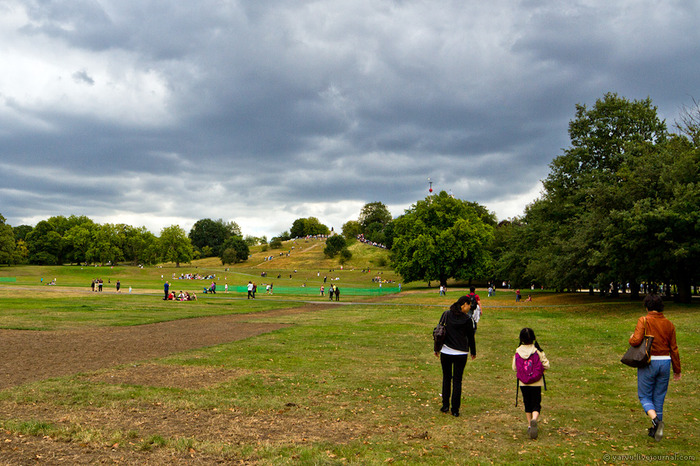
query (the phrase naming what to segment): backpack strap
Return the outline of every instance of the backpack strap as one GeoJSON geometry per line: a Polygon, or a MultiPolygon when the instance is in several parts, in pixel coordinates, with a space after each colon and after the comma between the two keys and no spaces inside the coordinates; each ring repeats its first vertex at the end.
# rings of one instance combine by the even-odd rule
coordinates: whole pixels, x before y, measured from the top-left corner
{"type": "Polygon", "coordinates": [[[518,400],[519,394],[518,396],[519,388],[519,381],[516,375],[516,395],[515,400],[516,398],[515,407],[517,407],[518,400]]]}

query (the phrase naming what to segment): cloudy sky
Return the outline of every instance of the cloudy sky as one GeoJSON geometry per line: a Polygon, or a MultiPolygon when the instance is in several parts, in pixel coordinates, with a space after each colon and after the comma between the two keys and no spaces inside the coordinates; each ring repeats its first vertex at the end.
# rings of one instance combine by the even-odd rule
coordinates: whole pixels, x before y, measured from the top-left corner
{"type": "Polygon", "coordinates": [[[10,225],[33,224],[54,215],[85,215],[100,223],[126,223],[150,228],[157,235],[163,227],[177,223],[187,231],[200,218],[235,220],[246,234],[272,236],[289,229],[294,219],[313,215],[337,231],[368,202],[383,201],[395,216],[426,194],[430,177],[435,190],[451,191],[457,197],[483,204],[501,219],[518,215],[538,195],[550,161],[568,146],[567,126],[578,102],[591,105],[609,91],[634,100],[650,96],[671,129],[682,108],[700,97],[700,2],[679,0],[565,0],[355,1],[231,0],[0,0],[0,212],[10,225]]]}

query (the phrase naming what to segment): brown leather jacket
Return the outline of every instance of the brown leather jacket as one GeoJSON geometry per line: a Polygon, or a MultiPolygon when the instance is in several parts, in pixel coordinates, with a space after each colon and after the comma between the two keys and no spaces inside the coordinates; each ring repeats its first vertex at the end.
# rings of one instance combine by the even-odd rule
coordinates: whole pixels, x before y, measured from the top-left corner
{"type": "Polygon", "coordinates": [[[651,351],[651,356],[671,356],[673,371],[676,375],[681,373],[681,365],[679,353],[676,340],[675,326],[665,317],[663,313],[655,311],[649,311],[647,315],[639,318],[634,333],[629,340],[629,344],[633,346],[638,346],[642,342],[645,332],[645,318],[646,322],[647,335],[654,335],[651,351]]]}

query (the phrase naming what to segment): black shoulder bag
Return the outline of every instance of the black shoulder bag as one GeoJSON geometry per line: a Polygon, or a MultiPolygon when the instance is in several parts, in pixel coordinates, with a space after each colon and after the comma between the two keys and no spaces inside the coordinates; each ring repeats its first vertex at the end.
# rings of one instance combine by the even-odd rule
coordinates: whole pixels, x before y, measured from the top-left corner
{"type": "Polygon", "coordinates": [[[433,329],[434,351],[436,353],[440,351],[444,343],[446,335],[446,316],[447,312],[444,312],[437,326],[433,329]]]}

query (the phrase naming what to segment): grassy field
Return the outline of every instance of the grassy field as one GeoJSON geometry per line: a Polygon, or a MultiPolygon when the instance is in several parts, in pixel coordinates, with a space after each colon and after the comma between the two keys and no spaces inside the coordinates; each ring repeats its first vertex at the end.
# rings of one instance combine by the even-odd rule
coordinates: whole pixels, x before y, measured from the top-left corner
{"type": "MultiPolygon", "coordinates": [[[[245,293],[245,287],[249,281],[256,282],[259,292],[264,292],[264,285],[271,282],[277,290],[277,294],[315,296],[321,285],[337,284],[343,291],[362,290],[368,295],[373,290],[379,290],[379,284],[371,280],[377,276],[386,282],[382,284],[383,291],[396,291],[400,280],[388,266],[388,251],[355,242],[349,249],[353,252],[353,258],[341,267],[337,259],[328,259],[323,256],[324,240],[300,240],[286,242],[283,249],[262,251],[262,246],[252,247],[249,261],[224,267],[217,257],[196,260],[178,267],[171,263],[156,266],[140,267],[119,265],[113,266],[30,266],[0,267],[0,277],[17,279],[12,282],[0,282],[0,286],[46,286],[55,279],[56,288],[77,288],[89,289],[92,279],[103,279],[105,292],[115,292],[116,280],[120,281],[122,292],[128,292],[130,286],[135,294],[149,293],[153,294],[162,293],[164,281],[169,281],[172,289],[196,292],[200,298],[204,288],[215,282],[219,294],[228,283],[230,293],[245,293]],[[184,274],[195,274],[214,277],[200,280],[181,280],[177,278],[184,274]],[[271,256],[273,260],[264,260],[271,256]]],[[[424,284],[414,284],[413,287],[420,287],[424,284]]]]}
{"type": "MultiPolygon", "coordinates": [[[[511,292],[500,291],[491,299],[481,290],[485,312],[477,334],[477,359],[467,364],[461,418],[440,414],[440,365],[432,353],[431,331],[444,308],[465,290],[450,288],[446,297],[418,287],[381,302],[356,302],[329,310],[262,318],[266,322],[293,323],[288,327],[251,338],[129,365],[24,385],[0,391],[0,402],[14,409],[0,420],[5,431],[88,445],[117,445],[117,449],[142,452],[185,452],[191,457],[265,464],[605,464],[633,464],[663,457],[681,465],[700,451],[700,408],[698,374],[700,327],[697,305],[668,304],[666,313],[676,326],[684,371],[682,381],[671,382],[665,406],[666,438],[658,444],[646,436],[647,423],[636,398],[636,371],[618,362],[638,316],[642,315],[642,304],[573,294],[533,293],[533,302],[516,304],[511,292]],[[515,379],[510,364],[521,327],[532,327],[552,364],[547,379],[539,440],[528,439],[522,402],[515,408],[515,379]],[[179,374],[221,373],[226,375],[209,384],[188,386],[125,382],[119,376],[138,369],[139,365],[179,374]],[[142,421],[122,424],[105,422],[106,413],[133,413],[148,417],[176,419],[182,414],[182,428],[142,421]]],[[[202,315],[253,312],[299,304],[297,299],[265,296],[254,303],[227,295],[206,296],[196,303],[165,303],[149,295],[61,291],[61,286],[88,284],[96,269],[69,267],[45,270],[23,267],[0,270],[16,274],[17,284],[0,284],[0,328],[68,329],[110,325],[130,325],[202,315]],[[58,287],[37,286],[37,271],[45,277],[58,275],[58,287]]],[[[112,277],[126,276],[141,288],[159,293],[161,269],[114,268],[112,277]]],[[[350,267],[340,281],[361,286],[368,275],[350,267]]],[[[229,270],[229,278],[236,273],[252,275],[250,267],[229,270]]],[[[309,276],[318,266],[298,269],[309,276]]],[[[222,267],[200,268],[225,273],[222,267]]]]}

